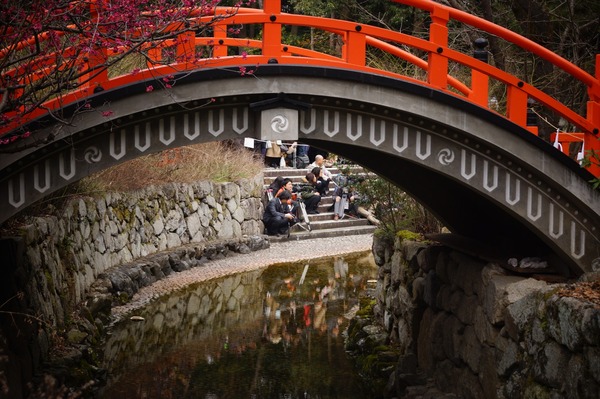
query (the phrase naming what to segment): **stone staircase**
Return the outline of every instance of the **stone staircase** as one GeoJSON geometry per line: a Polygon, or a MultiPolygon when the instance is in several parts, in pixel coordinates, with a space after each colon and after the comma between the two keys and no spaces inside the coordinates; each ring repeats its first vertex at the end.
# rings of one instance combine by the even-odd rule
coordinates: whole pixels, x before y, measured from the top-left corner
{"type": "MultiPolygon", "coordinates": [[[[329,210],[333,204],[333,200],[332,196],[334,189],[334,185],[330,183],[330,195],[322,198],[318,208],[319,214],[309,215],[310,227],[310,231],[307,231],[300,226],[296,225],[292,227],[289,238],[282,236],[269,236],[270,241],[298,240],[328,237],[345,236],[363,234],[371,234],[375,230],[376,226],[370,224],[368,220],[364,218],[355,218],[347,216],[338,220],[333,220],[333,211],[329,210]]],[[[286,168],[265,168],[264,173],[264,187],[265,189],[274,181],[277,176],[281,176],[285,178],[290,178],[295,184],[300,183],[307,172],[307,169],[297,169],[288,167],[286,168]]],[[[340,172],[335,166],[327,169],[334,175],[340,172]]],[[[363,168],[352,168],[361,172],[363,168]]],[[[307,223],[302,223],[302,226],[307,227],[307,223]]]]}

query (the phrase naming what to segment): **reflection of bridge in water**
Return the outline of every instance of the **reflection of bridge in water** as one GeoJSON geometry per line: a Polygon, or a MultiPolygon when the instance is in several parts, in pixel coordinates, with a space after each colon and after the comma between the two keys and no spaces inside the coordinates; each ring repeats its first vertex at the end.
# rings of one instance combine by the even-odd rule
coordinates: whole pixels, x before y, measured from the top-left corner
{"type": "MultiPolygon", "coordinates": [[[[14,141],[15,152],[1,157],[0,218],[2,222],[39,199],[83,177],[135,157],[188,144],[242,138],[298,140],[349,158],[399,185],[435,213],[453,232],[496,246],[507,246],[516,254],[549,256],[554,266],[576,275],[592,270],[594,261],[600,257],[600,195],[588,182],[599,170],[586,170],[537,136],[537,128],[527,126],[528,99],[534,100],[579,128],[586,149],[600,150],[600,80],[523,37],[481,19],[429,1],[410,0],[397,1],[429,11],[432,21],[429,40],[354,22],[282,13],[279,0],[264,0],[264,9],[239,9],[236,14],[215,23],[213,37],[197,37],[190,31],[178,41],[163,44],[182,52],[189,43],[213,48],[213,57],[194,63],[171,64],[109,79],[105,72],[91,78],[88,87],[101,86],[105,91],[92,95],[82,89],[52,101],[29,115],[30,120],[18,126],[5,126],[1,135],[8,137],[32,131],[31,137],[14,141]],[[554,64],[587,87],[588,97],[587,115],[581,115],[525,81],[448,46],[448,22],[466,23],[512,42],[554,64]],[[345,44],[339,57],[296,47],[282,42],[282,26],[307,26],[337,34],[345,44]],[[424,70],[426,77],[423,81],[367,66],[366,55],[370,48],[380,49],[424,70]],[[500,113],[487,107],[489,80],[504,85],[507,93],[506,113],[500,113]],[[228,33],[228,27],[255,24],[262,26],[262,40],[233,38],[228,33]],[[47,116],[47,109],[73,113],[72,126],[56,125],[47,116]],[[471,70],[468,84],[450,75],[448,65],[453,61],[471,70]],[[83,102],[88,100],[103,112],[73,114],[83,102]],[[167,89],[147,92],[147,86],[160,87],[158,83],[167,75],[177,84],[167,89]],[[52,135],[56,138],[52,142],[19,151],[19,146],[52,135]],[[231,48],[252,48],[256,55],[229,56],[231,48]],[[241,76],[240,67],[253,73],[241,76]],[[427,54],[424,59],[414,54],[427,54]]],[[[212,16],[197,16],[198,21],[208,21],[212,16]]],[[[161,50],[148,55],[161,58],[161,50]]]]}

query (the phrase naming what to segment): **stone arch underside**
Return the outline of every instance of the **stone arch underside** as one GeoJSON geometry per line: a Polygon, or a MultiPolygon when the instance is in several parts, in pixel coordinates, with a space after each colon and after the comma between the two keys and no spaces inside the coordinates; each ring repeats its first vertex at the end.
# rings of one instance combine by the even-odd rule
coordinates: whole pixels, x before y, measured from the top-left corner
{"type": "Polygon", "coordinates": [[[544,256],[555,258],[554,264],[576,275],[593,269],[594,260],[600,257],[600,195],[587,183],[588,175],[573,162],[551,146],[501,117],[458,98],[417,85],[382,77],[314,67],[261,66],[254,77],[241,77],[231,70],[204,70],[186,76],[172,89],[147,93],[144,85],[136,85],[97,95],[95,112],[76,115],[72,126],[47,125],[40,134],[54,134],[54,142],[1,158],[0,198],[1,222],[43,197],[88,175],[133,158],[171,148],[202,142],[260,136],[259,116],[251,105],[285,93],[286,97],[311,107],[298,112],[298,137],[300,141],[325,149],[355,161],[402,187],[432,211],[454,232],[506,250],[506,256],[544,256]],[[109,117],[102,116],[102,111],[112,111],[109,117]]]}

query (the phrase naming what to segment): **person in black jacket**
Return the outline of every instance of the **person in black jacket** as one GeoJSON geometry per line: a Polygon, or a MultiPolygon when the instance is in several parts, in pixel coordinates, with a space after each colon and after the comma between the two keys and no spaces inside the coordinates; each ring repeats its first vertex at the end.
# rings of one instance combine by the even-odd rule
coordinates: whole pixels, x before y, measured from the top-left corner
{"type": "Polygon", "coordinates": [[[306,183],[299,186],[297,191],[299,191],[301,199],[303,200],[308,214],[317,214],[319,213],[317,209],[319,204],[321,200],[321,196],[317,188],[317,179],[315,175],[311,172],[306,174],[305,179],[306,183]]]}
{"type": "Polygon", "coordinates": [[[279,196],[274,198],[268,202],[267,206],[263,215],[263,221],[268,235],[272,235],[289,234],[289,229],[291,225],[295,224],[295,218],[293,214],[289,212],[289,208],[288,206],[291,199],[291,193],[285,189],[279,196]]]}
{"type": "Polygon", "coordinates": [[[316,180],[314,185],[316,190],[320,195],[322,197],[329,195],[329,187],[330,179],[322,175],[322,170],[318,167],[316,167],[311,170],[311,173],[315,175],[316,180]]]}

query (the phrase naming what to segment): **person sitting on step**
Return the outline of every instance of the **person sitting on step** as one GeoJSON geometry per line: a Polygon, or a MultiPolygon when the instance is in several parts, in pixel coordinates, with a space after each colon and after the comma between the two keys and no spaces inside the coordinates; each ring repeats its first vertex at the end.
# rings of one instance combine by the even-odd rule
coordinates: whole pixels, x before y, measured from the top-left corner
{"type": "Polygon", "coordinates": [[[317,167],[321,169],[320,175],[324,178],[331,179],[333,178],[333,176],[326,167],[325,164],[325,160],[323,156],[319,154],[315,156],[313,163],[307,166],[309,170],[314,173],[313,171],[315,167],[317,167]]]}
{"type": "Polygon", "coordinates": [[[334,220],[338,220],[343,217],[347,214],[353,217],[359,217],[358,210],[357,206],[355,201],[358,199],[358,194],[352,186],[340,186],[335,189],[333,197],[334,199],[334,220]]]}
{"type": "Polygon", "coordinates": [[[317,214],[319,213],[317,209],[319,204],[321,200],[321,196],[319,192],[316,188],[317,183],[317,179],[315,175],[311,172],[306,174],[304,179],[306,184],[299,185],[296,190],[296,191],[300,193],[300,197],[304,202],[306,208],[307,214],[317,214]]]}
{"type": "Polygon", "coordinates": [[[288,205],[291,199],[291,193],[285,190],[278,197],[274,197],[267,205],[262,220],[265,226],[268,235],[289,235],[289,227],[296,223],[296,218],[289,210],[288,205]]]}
{"type": "MultiPolygon", "coordinates": [[[[277,176],[272,183],[268,186],[266,190],[267,196],[267,204],[270,199],[271,199],[276,196],[276,193],[280,192],[284,179],[282,176],[277,176]]],[[[265,205],[266,207],[266,202],[265,205]]]]}
{"type": "Polygon", "coordinates": [[[300,210],[297,200],[296,202],[297,194],[293,192],[293,184],[290,178],[283,178],[281,181],[280,187],[273,197],[279,197],[282,192],[287,191],[291,193],[292,197],[288,204],[289,212],[293,214],[296,218],[300,219],[300,210]]]}
{"type": "Polygon", "coordinates": [[[331,179],[328,178],[321,175],[322,171],[322,169],[318,167],[316,167],[311,170],[311,173],[315,174],[316,180],[316,189],[322,197],[327,196],[329,193],[329,186],[331,179]]]}

